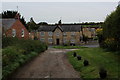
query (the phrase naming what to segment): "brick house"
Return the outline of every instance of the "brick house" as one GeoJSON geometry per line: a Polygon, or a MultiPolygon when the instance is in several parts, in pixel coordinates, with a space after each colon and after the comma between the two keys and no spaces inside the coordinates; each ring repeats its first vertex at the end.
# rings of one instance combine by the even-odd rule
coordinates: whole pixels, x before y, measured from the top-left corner
{"type": "Polygon", "coordinates": [[[8,37],[15,37],[20,38],[29,39],[29,32],[28,31],[22,23],[20,22],[19,15],[15,15],[17,16],[14,18],[2,19],[0,20],[2,23],[2,35],[8,37]]]}
{"type": "Polygon", "coordinates": [[[82,36],[81,30],[81,26],[79,25],[44,25],[39,27],[37,35],[38,39],[46,43],[47,44],[52,45],[56,45],[71,44],[80,44],[80,36],[82,36]]]}

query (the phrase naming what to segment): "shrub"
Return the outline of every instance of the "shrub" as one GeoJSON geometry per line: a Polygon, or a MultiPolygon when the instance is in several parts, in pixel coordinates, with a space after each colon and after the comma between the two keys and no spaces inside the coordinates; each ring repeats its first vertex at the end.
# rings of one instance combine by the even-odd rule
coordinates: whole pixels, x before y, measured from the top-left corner
{"type": "Polygon", "coordinates": [[[76,52],[74,52],[73,55],[75,58],[77,56],[76,52]]]}
{"type": "Polygon", "coordinates": [[[2,63],[3,67],[10,64],[15,61],[18,57],[22,55],[22,50],[19,49],[14,46],[10,46],[8,47],[4,49],[3,48],[2,55],[2,59],[3,65],[2,63]]]}
{"type": "Polygon", "coordinates": [[[7,77],[21,65],[26,62],[33,58],[33,57],[38,55],[38,53],[45,51],[47,49],[47,45],[37,40],[26,40],[22,39],[20,40],[16,38],[9,38],[7,37],[2,40],[4,40],[3,43],[2,58],[3,63],[2,65],[2,69],[3,79],[7,77]],[[8,40],[8,44],[7,42],[8,40]]]}
{"type": "Polygon", "coordinates": [[[84,60],[83,64],[84,62],[84,66],[88,66],[89,64],[88,60],[84,60]]]}
{"type": "Polygon", "coordinates": [[[81,56],[78,55],[77,58],[79,60],[81,60],[81,56]]]}
{"type": "Polygon", "coordinates": [[[104,42],[104,48],[108,48],[107,49],[112,51],[116,51],[116,46],[117,46],[116,42],[114,38],[107,38],[104,42]]]}
{"type": "Polygon", "coordinates": [[[104,68],[100,68],[99,74],[101,79],[102,78],[103,79],[107,77],[107,72],[104,68]]]}

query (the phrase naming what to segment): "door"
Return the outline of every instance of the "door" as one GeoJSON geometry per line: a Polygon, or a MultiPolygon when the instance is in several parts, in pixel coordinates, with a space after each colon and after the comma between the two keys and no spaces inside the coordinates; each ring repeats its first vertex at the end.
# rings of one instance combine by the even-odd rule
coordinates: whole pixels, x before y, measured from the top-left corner
{"type": "Polygon", "coordinates": [[[59,39],[56,39],[56,44],[59,45],[59,39]]]}

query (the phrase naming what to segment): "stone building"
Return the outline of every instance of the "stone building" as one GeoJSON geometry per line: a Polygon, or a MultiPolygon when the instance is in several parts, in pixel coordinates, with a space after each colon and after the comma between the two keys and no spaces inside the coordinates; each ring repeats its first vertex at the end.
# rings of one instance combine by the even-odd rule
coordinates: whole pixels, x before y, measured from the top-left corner
{"type": "Polygon", "coordinates": [[[37,36],[39,40],[42,40],[40,41],[47,43],[45,44],[54,45],[58,45],[69,44],[73,45],[76,44],[80,44],[81,40],[80,42],[80,37],[82,36],[81,27],[80,25],[43,25],[45,26],[40,26],[38,30],[37,36]]]}

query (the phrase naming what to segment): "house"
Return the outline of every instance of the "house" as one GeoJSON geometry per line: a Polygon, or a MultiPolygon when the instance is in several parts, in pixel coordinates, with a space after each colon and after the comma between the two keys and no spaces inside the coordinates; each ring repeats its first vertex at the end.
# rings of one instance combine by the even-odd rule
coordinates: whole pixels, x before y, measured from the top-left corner
{"type": "Polygon", "coordinates": [[[40,41],[44,42],[49,45],[57,45],[70,44],[75,45],[76,43],[76,45],[81,43],[80,38],[81,35],[82,37],[81,26],[79,25],[42,25],[44,26],[40,26],[38,30],[37,37],[40,41]]]}
{"type": "Polygon", "coordinates": [[[91,37],[91,39],[95,37],[96,37],[97,33],[96,35],[96,29],[100,27],[95,26],[97,27],[82,27],[83,34],[89,38],[90,39],[91,37]]]}
{"type": "Polygon", "coordinates": [[[16,14],[15,18],[11,18],[1,19],[0,20],[1,23],[0,23],[2,27],[2,35],[8,37],[15,37],[20,38],[29,39],[29,33],[27,29],[25,27],[20,21],[19,16],[19,14],[16,14]]]}
{"type": "Polygon", "coordinates": [[[46,43],[46,44],[51,45],[60,45],[69,44],[69,45],[71,44],[78,45],[82,43],[83,43],[83,35],[88,37],[90,39],[94,39],[96,36],[96,29],[100,27],[99,26],[97,27],[98,26],[94,27],[83,27],[82,25],[78,24],[58,24],[60,23],[53,25],[41,25],[38,30],[39,31],[34,32],[34,37],[35,35],[38,39],[39,40],[46,43]]]}

